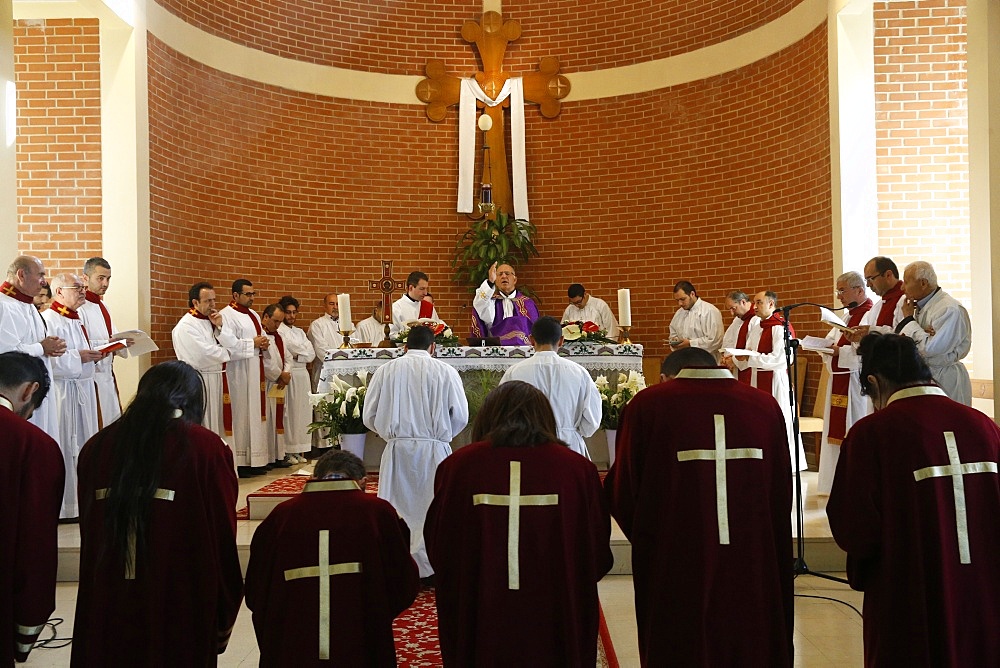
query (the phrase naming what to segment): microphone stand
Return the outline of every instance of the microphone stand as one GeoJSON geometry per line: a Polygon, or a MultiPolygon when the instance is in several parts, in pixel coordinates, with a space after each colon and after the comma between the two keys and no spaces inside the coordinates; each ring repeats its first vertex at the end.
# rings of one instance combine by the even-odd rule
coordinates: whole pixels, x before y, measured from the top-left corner
{"type": "Polygon", "coordinates": [[[800,429],[796,389],[797,381],[797,357],[792,352],[798,345],[798,340],[791,337],[789,312],[799,306],[816,306],[834,311],[841,310],[848,307],[831,308],[818,304],[806,302],[781,307],[783,318],[783,328],[786,369],[790,371],[789,386],[789,404],[791,409],[793,441],[795,490],[794,499],[796,513],[796,555],[793,561],[793,576],[810,575],[837,582],[848,584],[846,579],[809,569],[805,559],[804,522],[804,504],[800,466],[800,429]]]}

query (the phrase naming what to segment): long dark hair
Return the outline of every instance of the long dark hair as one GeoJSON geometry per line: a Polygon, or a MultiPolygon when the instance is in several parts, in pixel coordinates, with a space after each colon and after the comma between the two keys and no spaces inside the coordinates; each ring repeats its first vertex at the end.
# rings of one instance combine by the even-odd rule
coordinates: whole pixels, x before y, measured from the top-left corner
{"type": "Polygon", "coordinates": [[[474,422],[472,430],[472,442],[487,440],[495,447],[529,447],[551,442],[559,443],[554,415],[548,398],[534,386],[521,381],[510,381],[501,384],[488,394],[474,422]]]}
{"type": "MultiPolygon", "coordinates": [[[[205,411],[204,402],[205,391],[201,376],[187,362],[169,361],[154,366],[145,373],[139,383],[136,396],[120,418],[112,427],[116,429],[105,520],[108,537],[106,545],[127,564],[144,551],[149,527],[149,508],[160,482],[164,444],[169,437],[185,445],[189,425],[201,423],[205,411]]],[[[107,428],[101,435],[106,438],[107,428]]]]}

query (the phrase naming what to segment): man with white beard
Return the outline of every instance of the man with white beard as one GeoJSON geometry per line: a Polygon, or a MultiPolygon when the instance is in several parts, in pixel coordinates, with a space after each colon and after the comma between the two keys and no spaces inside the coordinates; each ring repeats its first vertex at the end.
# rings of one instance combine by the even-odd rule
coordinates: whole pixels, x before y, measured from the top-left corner
{"type": "Polygon", "coordinates": [[[61,519],[79,518],[79,505],[77,495],[77,458],[83,446],[98,430],[97,397],[94,381],[96,363],[102,358],[102,354],[92,349],[87,332],[76,310],[85,302],[86,286],[81,278],[72,274],[59,274],[51,282],[53,300],[49,308],[42,315],[46,322],[50,333],[66,341],[66,354],[52,360],[52,392],[59,418],[59,434],[56,440],[62,452],[66,474],[61,519]]]}
{"type": "MultiPolygon", "coordinates": [[[[42,359],[50,376],[52,375],[51,360],[64,354],[66,350],[66,342],[60,338],[47,333],[45,324],[33,302],[41,290],[48,285],[45,279],[45,268],[37,257],[22,255],[14,259],[7,271],[6,281],[0,287],[0,352],[19,351],[42,359]]],[[[49,394],[35,410],[30,421],[58,441],[58,415],[53,397],[49,394]]]]}

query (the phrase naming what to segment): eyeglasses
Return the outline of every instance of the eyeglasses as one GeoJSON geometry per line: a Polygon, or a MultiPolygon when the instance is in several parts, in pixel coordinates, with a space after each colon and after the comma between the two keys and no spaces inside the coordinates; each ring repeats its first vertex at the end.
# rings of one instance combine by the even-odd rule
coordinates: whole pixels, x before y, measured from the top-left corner
{"type": "Polygon", "coordinates": [[[253,292],[249,292],[241,293],[241,296],[248,297],[255,297],[256,293],[256,292],[251,291],[253,292]]]}
{"type": "Polygon", "coordinates": [[[851,290],[857,290],[861,289],[861,285],[856,287],[839,288],[836,290],[836,294],[843,294],[851,290]]]}
{"type": "Polygon", "coordinates": [[[64,286],[59,288],[59,290],[70,290],[78,292],[86,292],[86,286],[64,286]]]}
{"type": "Polygon", "coordinates": [[[882,276],[887,272],[884,271],[877,274],[870,276],[865,276],[865,282],[868,283],[872,282],[873,280],[882,276]]]}

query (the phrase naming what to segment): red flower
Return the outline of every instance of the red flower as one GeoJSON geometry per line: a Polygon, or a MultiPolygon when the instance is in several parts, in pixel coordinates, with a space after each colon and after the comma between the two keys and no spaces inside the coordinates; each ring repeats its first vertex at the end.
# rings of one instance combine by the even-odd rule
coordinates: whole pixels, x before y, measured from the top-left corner
{"type": "Polygon", "coordinates": [[[446,326],[442,323],[437,323],[433,328],[433,332],[435,336],[442,334],[446,326]]]}
{"type": "Polygon", "coordinates": [[[596,333],[600,331],[600,327],[593,322],[587,320],[582,326],[583,331],[586,333],[596,333]]]}

